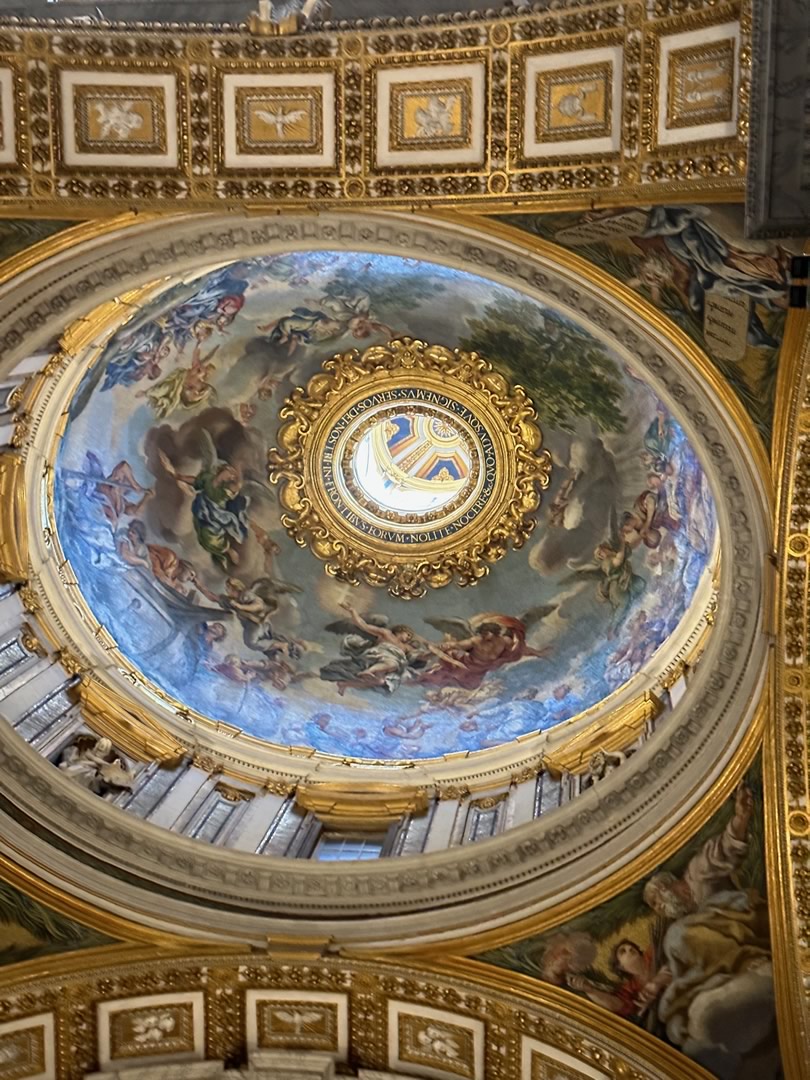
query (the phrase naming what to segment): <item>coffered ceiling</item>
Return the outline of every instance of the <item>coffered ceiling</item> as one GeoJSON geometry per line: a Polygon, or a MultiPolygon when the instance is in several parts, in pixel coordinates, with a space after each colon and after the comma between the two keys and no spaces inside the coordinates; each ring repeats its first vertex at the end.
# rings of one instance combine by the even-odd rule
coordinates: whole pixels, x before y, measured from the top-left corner
{"type": "Polygon", "coordinates": [[[0,29],[0,207],[50,215],[94,215],[125,207],[164,208],[166,203],[198,209],[220,206],[284,207],[473,205],[482,206],[612,202],[642,189],[649,200],[666,193],[740,192],[745,167],[750,67],[750,16],[736,3],[658,6],[653,15],[637,2],[614,2],[515,14],[493,22],[455,20],[426,25],[271,36],[231,30],[202,34],[187,28],[129,31],[99,26],[68,30],[10,24],[0,29]]]}

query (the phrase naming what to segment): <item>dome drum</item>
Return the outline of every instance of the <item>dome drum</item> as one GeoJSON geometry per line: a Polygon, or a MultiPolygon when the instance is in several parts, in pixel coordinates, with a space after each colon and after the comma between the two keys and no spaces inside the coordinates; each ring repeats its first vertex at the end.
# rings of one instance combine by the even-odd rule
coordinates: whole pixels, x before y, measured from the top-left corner
{"type": "MultiPolygon", "coordinates": [[[[95,243],[120,246],[118,293],[136,298],[124,306],[96,290],[94,310],[67,305],[88,334],[26,386],[22,408],[29,418],[9,452],[24,461],[24,486],[42,495],[13,511],[28,545],[25,587],[28,623],[74,679],[84,722],[111,740],[125,767],[142,762],[159,780],[175,753],[241,815],[271,797],[279,807],[292,792],[321,784],[390,783],[466,809],[549,775],[566,775],[570,799],[522,826],[495,805],[474,808],[500,824],[476,845],[363,864],[362,879],[376,882],[370,899],[351,865],[316,867],[197,844],[129,816],[116,815],[113,843],[93,808],[99,800],[5,733],[3,797],[44,822],[32,859],[63,843],[57,871],[71,887],[101,890],[108,863],[137,880],[139,896],[166,895],[159,920],[190,916],[227,938],[225,909],[242,927],[283,927],[290,890],[301,899],[300,916],[333,927],[325,911],[342,911],[344,940],[371,941],[395,925],[422,940],[497,921],[523,905],[541,911],[565,880],[591,884],[646,848],[653,815],[683,821],[749,729],[759,684],[757,574],[752,555],[764,533],[761,490],[732,429],[740,424],[729,401],[723,407],[697,350],[634,297],[556,249],[537,244],[533,251],[500,227],[402,218],[394,238],[386,220],[318,220],[253,221],[250,236],[230,221],[173,222],[171,264],[149,221],[95,243]],[[296,439],[294,411],[320,386],[330,359],[388,354],[398,342],[437,341],[442,324],[446,351],[492,363],[496,396],[524,388],[530,431],[518,442],[546,466],[527,485],[526,534],[465,589],[451,582],[406,601],[364,578],[354,586],[323,569],[329,560],[288,538],[298,513],[280,470],[296,439]],[[576,354],[616,390],[598,403],[600,421],[559,413],[558,372],[576,354]],[[107,444],[86,435],[108,405],[114,410],[107,444]],[[412,635],[404,649],[379,647],[400,622],[412,635]],[[174,631],[192,589],[201,619],[174,631]],[[198,246],[201,234],[230,260],[215,267],[198,246]],[[619,461],[613,422],[631,432],[631,450],[619,461]],[[424,912],[443,904],[441,927],[428,925],[424,912]],[[533,353],[521,336],[528,326],[544,351],[533,353]],[[684,695],[682,671],[703,652],[684,695]],[[419,278],[432,281],[432,297],[419,292],[419,278]],[[194,866],[194,884],[173,869],[194,866]],[[725,542],[733,515],[736,543],[725,542]]],[[[343,457],[332,475],[340,497],[393,532],[430,522],[404,520],[413,515],[452,515],[486,491],[486,447],[445,383],[436,402],[380,402],[380,412],[335,432],[338,409],[323,430],[343,457]]],[[[45,303],[82,281],[78,252],[63,252],[40,278],[45,303]]],[[[466,402],[496,446],[502,413],[484,417],[466,402]]],[[[18,292],[20,318],[44,300],[18,292]]],[[[517,466],[507,451],[495,466],[517,466]]]]}

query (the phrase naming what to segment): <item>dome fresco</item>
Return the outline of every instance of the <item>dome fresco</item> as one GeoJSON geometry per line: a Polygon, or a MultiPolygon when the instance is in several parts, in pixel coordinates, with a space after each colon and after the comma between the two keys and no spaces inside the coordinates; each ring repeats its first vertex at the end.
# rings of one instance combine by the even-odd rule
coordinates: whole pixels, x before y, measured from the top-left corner
{"type": "MultiPolygon", "coordinates": [[[[679,629],[712,558],[717,524],[708,482],[684,431],[640,374],[565,315],[491,280],[420,260],[356,252],[317,251],[251,258],[168,287],[113,336],[73,396],[57,460],[54,502],[57,534],[86,602],[129,662],[162,692],[185,707],[275,744],[303,746],[342,757],[388,760],[417,759],[496,746],[531,732],[549,730],[623,687],[679,629]],[[505,555],[475,586],[449,585],[407,601],[365,584],[355,588],[325,574],[323,564],[286,534],[278,490],[268,479],[268,450],[276,445],[283,402],[334,354],[403,337],[480,352],[511,383],[523,386],[533,402],[553,468],[529,542],[505,555]]],[[[392,522],[421,515],[434,519],[478,490],[481,448],[456,415],[401,401],[358,426],[343,474],[347,495],[392,522]]]]}

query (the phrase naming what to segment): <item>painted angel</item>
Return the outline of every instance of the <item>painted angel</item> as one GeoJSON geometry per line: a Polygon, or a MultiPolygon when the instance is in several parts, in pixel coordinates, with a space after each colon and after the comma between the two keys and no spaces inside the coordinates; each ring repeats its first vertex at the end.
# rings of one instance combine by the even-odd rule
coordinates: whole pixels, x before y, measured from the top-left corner
{"type": "Polygon", "coordinates": [[[645,580],[633,571],[631,561],[632,549],[620,530],[614,508],[610,513],[608,536],[594,548],[593,562],[576,566],[569,561],[569,568],[574,572],[565,578],[561,584],[578,580],[590,579],[596,582],[595,600],[600,603],[609,605],[613,611],[607,637],[612,638],[634,601],[643,594],[646,586],[645,580]]]}
{"type": "Polygon", "coordinates": [[[210,433],[204,429],[199,429],[199,453],[201,468],[194,474],[181,474],[165,453],[160,450],[159,457],[165,471],[193,496],[191,512],[199,545],[210,554],[214,563],[224,571],[239,563],[241,548],[247,538],[249,525],[247,516],[250,498],[245,489],[252,487],[265,494],[272,494],[266,484],[244,476],[242,470],[219,457],[210,433]]]}
{"type": "Polygon", "coordinates": [[[129,386],[144,379],[155,380],[161,376],[161,364],[170,355],[172,347],[172,339],[157,322],[149,322],[121,338],[116,345],[113,355],[109,358],[105,366],[99,368],[99,375],[103,372],[104,380],[101,391],[107,391],[117,386],[129,386]]]}
{"type": "Polygon", "coordinates": [[[557,604],[537,606],[527,611],[519,618],[498,614],[479,615],[469,620],[458,618],[427,618],[426,622],[444,634],[444,640],[433,649],[435,659],[419,677],[418,681],[423,684],[436,686],[455,685],[471,690],[476,689],[488,673],[502,667],[530,658],[543,658],[549,653],[549,647],[537,649],[528,645],[526,639],[528,632],[541,622],[556,609],[557,604]]]}
{"type": "Polygon", "coordinates": [[[258,382],[256,386],[256,393],[259,399],[263,401],[271,399],[281,384],[291,376],[297,366],[293,363],[284,370],[277,373],[270,371],[265,374],[258,382]]]}
{"type": "Polygon", "coordinates": [[[164,419],[178,408],[193,409],[207,404],[216,396],[216,392],[210,381],[217,368],[211,361],[220,346],[214,346],[205,356],[201,356],[201,342],[197,342],[192,355],[191,365],[187,368],[179,367],[144,391],[139,391],[136,396],[146,397],[153,409],[158,420],[164,419]]]}
{"type": "Polygon", "coordinates": [[[337,683],[338,692],[342,696],[347,688],[374,689],[389,693],[394,693],[411,671],[411,666],[424,658],[427,643],[405,625],[391,625],[385,615],[371,614],[363,618],[351,604],[341,604],[350,619],[336,621],[325,626],[329,632],[343,635],[340,657],[331,661],[320,669],[320,679],[337,683]]]}
{"type": "Polygon", "coordinates": [[[394,331],[387,325],[378,321],[372,314],[370,296],[362,290],[349,291],[335,283],[333,288],[327,289],[315,308],[300,306],[278,319],[258,327],[261,332],[269,334],[269,343],[286,345],[288,355],[292,355],[300,345],[318,344],[338,340],[349,332],[357,339],[367,338],[374,332],[385,333],[389,338],[394,336],[394,331]]]}
{"type": "Polygon", "coordinates": [[[254,580],[250,586],[236,578],[230,577],[226,580],[225,592],[218,598],[223,607],[233,611],[240,620],[243,628],[243,639],[246,646],[252,650],[267,654],[281,652],[297,657],[300,653],[300,645],[275,632],[272,620],[280,605],[280,597],[298,595],[303,591],[299,586],[277,580],[268,575],[254,580]]]}

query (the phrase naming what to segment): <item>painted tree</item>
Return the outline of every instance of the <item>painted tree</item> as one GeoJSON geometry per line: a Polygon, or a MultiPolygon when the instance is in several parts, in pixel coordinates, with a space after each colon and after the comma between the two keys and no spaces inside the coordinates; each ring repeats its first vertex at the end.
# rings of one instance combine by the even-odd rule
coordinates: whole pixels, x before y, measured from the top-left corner
{"type": "Polygon", "coordinates": [[[534,301],[498,296],[494,303],[488,306],[481,317],[470,321],[470,333],[461,343],[463,348],[479,352],[505,374],[523,385],[531,395],[541,421],[553,428],[574,431],[578,417],[588,417],[604,432],[625,432],[626,418],[620,409],[624,390],[619,364],[604,346],[589,335],[555,314],[542,312],[534,301]]]}

